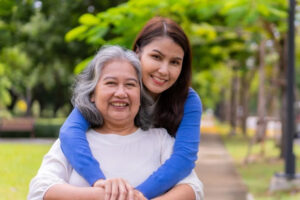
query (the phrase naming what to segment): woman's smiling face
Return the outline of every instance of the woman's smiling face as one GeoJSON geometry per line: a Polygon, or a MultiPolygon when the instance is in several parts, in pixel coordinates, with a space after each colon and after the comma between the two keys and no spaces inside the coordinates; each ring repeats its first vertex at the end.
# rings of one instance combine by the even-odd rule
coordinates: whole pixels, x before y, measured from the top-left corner
{"type": "Polygon", "coordinates": [[[153,98],[158,98],[159,94],[163,92],[172,86],[176,81],[181,73],[183,60],[184,56],[184,52],[182,48],[170,38],[166,36],[167,37],[158,37],[148,44],[143,47],[138,53],[141,62],[142,68],[142,74],[143,82],[145,86],[153,98]]]}
{"type": "Polygon", "coordinates": [[[108,63],[104,66],[101,72],[101,75],[97,84],[94,92],[91,98],[91,101],[94,102],[97,108],[100,112],[103,117],[104,121],[104,126],[111,125],[133,125],[135,117],[138,112],[140,104],[140,86],[137,74],[134,68],[129,62],[122,60],[116,60],[108,63]]]}

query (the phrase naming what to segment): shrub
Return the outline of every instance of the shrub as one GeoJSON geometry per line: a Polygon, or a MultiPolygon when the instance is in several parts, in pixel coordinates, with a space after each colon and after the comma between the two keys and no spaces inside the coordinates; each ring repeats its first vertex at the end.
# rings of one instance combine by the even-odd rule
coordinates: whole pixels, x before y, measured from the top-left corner
{"type": "MultiPolygon", "coordinates": [[[[38,118],[40,119],[36,119],[34,126],[34,131],[35,137],[52,137],[54,138],[58,137],[60,128],[65,120],[65,118],[38,118]]],[[[16,132],[10,131],[12,132],[1,132],[0,135],[2,137],[13,137],[11,138],[18,137],[30,137],[30,133],[25,131],[23,132],[16,132]]]]}
{"type": "Polygon", "coordinates": [[[65,120],[65,118],[46,118],[44,119],[37,119],[37,121],[35,123],[35,129],[34,127],[36,137],[58,137],[60,128],[65,120]]]}

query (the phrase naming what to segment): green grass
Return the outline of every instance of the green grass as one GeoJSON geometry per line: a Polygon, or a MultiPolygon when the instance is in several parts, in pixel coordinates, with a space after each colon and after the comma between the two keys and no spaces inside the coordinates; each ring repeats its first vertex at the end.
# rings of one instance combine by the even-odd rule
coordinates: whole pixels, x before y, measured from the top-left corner
{"type": "Polygon", "coordinates": [[[41,163],[42,159],[45,154],[49,150],[51,145],[25,144],[14,144],[0,143],[0,161],[1,165],[0,170],[0,192],[1,200],[21,200],[26,198],[28,192],[28,188],[30,180],[34,177],[41,163]]]}
{"type": "MultiPolygon", "coordinates": [[[[233,158],[237,167],[237,169],[247,187],[248,187],[250,193],[254,196],[255,200],[300,200],[300,194],[294,191],[288,192],[278,192],[271,194],[268,191],[271,179],[275,173],[282,172],[284,171],[284,164],[283,160],[279,159],[279,149],[275,145],[274,141],[270,140],[266,141],[265,146],[265,153],[262,157],[260,153],[261,146],[257,144],[253,147],[251,155],[252,161],[246,165],[243,161],[247,152],[248,144],[248,140],[240,136],[231,137],[223,136],[224,143],[227,149],[233,158]]],[[[295,154],[300,156],[300,146],[294,145],[295,154]]],[[[299,156],[298,156],[297,163],[297,172],[300,172],[300,160],[299,156]]]]}

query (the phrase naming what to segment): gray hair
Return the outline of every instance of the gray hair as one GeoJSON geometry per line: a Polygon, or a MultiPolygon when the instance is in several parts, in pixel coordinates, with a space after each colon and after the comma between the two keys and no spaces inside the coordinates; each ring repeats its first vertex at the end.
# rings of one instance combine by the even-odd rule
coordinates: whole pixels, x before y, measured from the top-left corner
{"type": "Polygon", "coordinates": [[[137,56],[133,51],[121,48],[120,46],[103,46],[98,52],[93,59],[89,64],[76,78],[74,87],[73,91],[72,102],[73,106],[78,108],[87,121],[91,124],[92,127],[101,127],[103,124],[103,118],[101,114],[94,104],[90,99],[91,95],[93,94],[101,74],[103,67],[108,63],[112,61],[118,60],[122,60],[127,61],[133,66],[136,71],[138,77],[139,83],[141,90],[141,104],[138,112],[134,120],[136,126],[141,128],[145,130],[151,126],[152,119],[149,106],[152,104],[152,100],[143,89],[141,69],[141,65],[139,60],[137,56]]]}

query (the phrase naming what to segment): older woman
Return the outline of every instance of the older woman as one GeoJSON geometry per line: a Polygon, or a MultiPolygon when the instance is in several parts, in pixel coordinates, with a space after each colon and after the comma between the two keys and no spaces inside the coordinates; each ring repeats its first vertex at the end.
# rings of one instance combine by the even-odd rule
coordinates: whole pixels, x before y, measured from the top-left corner
{"type": "MultiPolygon", "coordinates": [[[[133,198],[133,194],[128,193],[136,186],[142,182],[152,173],[171,155],[174,139],[169,136],[165,129],[159,129],[149,128],[149,120],[151,119],[146,107],[148,100],[142,89],[141,72],[139,60],[133,52],[116,46],[109,46],[101,49],[86,69],[77,79],[73,96],[73,103],[90,123],[93,127],[87,131],[86,136],[91,148],[92,154],[98,161],[102,163],[102,169],[107,179],[111,180],[112,184],[102,186],[105,188],[99,187],[89,187],[88,182],[75,171],[65,157],[60,147],[60,142],[58,139],[44,158],[41,166],[37,174],[30,183],[29,199],[106,199],[105,190],[109,189],[113,193],[118,195],[118,200],[133,198]]],[[[202,185],[193,171],[190,175],[177,184],[186,186],[179,194],[184,194],[184,199],[202,199],[202,185]]],[[[135,199],[145,199],[141,194],[135,191],[135,199]]],[[[163,195],[160,199],[168,199],[168,195],[163,195]]],[[[77,146],[73,148],[81,148],[77,146]]]]}

